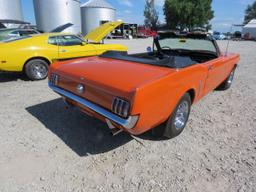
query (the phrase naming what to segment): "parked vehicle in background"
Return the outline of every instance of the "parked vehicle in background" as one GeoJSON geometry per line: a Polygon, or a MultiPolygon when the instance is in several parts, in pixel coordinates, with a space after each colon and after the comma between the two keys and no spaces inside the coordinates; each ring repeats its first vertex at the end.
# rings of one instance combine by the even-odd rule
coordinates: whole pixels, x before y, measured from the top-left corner
{"type": "Polygon", "coordinates": [[[123,22],[109,22],[95,29],[83,38],[81,38],[75,34],[63,33],[48,33],[33,35],[18,37],[20,38],[6,40],[0,43],[0,71],[22,72],[26,74],[31,80],[40,80],[46,78],[48,73],[48,68],[50,64],[57,60],[64,60],[72,58],[84,57],[89,56],[93,56],[101,54],[108,50],[127,51],[127,47],[122,45],[114,44],[101,44],[100,41],[110,32],[117,26],[123,22]]]}
{"type": "Polygon", "coordinates": [[[36,30],[32,29],[25,29],[13,28],[9,29],[11,28],[6,28],[4,29],[0,29],[0,41],[6,40],[9,39],[14,39],[18,37],[21,37],[35,34],[39,34],[40,32],[36,30]]]}
{"type": "Polygon", "coordinates": [[[138,29],[138,33],[137,37],[140,38],[145,38],[152,37],[156,36],[157,32],[152,30],[149,28],[145,26],[139,26],[138,29]]]}
{"type": "MultiPolygon", "coordinates": [[[[30,27],[33,27],[31,26],[24,26],[24,28],[10,28],[0,29],[0,42],[6,40],[17,39],[15,38],[26,36],[38,34],[42,33],[44,33],[30,27]]],[[[74,25],[70,23],[68,23],[60,26],[59,26],[51,31],[51,33],[54,33],[61,32],[70,27],[74,25]]]]}
{"type": "Polygon", "coordinates": [[[247,33],[243,35],[243,39],[246,40],[255,40],[255,38],[249,33],[247,33]]]}
{"type": "Polygon", "coordinates": [[[235,31],[232,38],[234,41],[238,41],[242,40],[242,33],[239,31],[235,31]]]}
{"type": "Polygon", "coordinates": [[[184,129],[189,117],[191,105],[195,103],[214,89],[226,90],[231,86],[234,76],[235,71],[239,58],[239,54],[230,54],[226,55],[221,52],[214,38],[206,34],[197,33],[177,34],[170,32],[159,33],[154,39],[153,51],[149,52],[130,55],[125,52],[107,52],[98,57],[92,57],[55,63],[50,67],[49,80],[49,87],[54,91],[60,94],[68,105],[79,107],[84,112],[101,120],[107,123],[114,135],[121,131],[125,131],[131,134],[138,135],[152,129],[155,134],[162,137],[172,138],[180,134],[184,129]]]}
{"type": "Polygon", "coordinates": [[[216,32],[213,32],[213,37],[217,40],[223,40],[227,39],[225,35],[222,33],[218,32],[214,31],[216,32]]]}
{"type": "Polygon", "coordinates": [[[11,27],[13,28],[17,28],[19,25],[19,29],[21,26],[30,26],[30,23],[28,22],[23,21],[19,20],[7,19],[0,19],[0,29],[8,28],[7,26],[11,25],[14,26],[16,25],[16,27],[11,27]]]}
{"type": "Polygon", "coordinates": [[[109,39],[129,39],[136,38],[137,36],[138,31],[137,31],[138,29],[137,24],[129,23],[124,23],[114,29],[108,36],[109,39]]]}

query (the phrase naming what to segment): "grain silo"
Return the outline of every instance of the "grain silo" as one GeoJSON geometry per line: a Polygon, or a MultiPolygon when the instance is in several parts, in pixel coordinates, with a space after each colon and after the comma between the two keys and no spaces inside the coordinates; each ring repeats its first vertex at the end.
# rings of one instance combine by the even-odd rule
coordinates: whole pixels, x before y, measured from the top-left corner
{"type": "Polygon", "coordinates": [[[23,21],[23,17],[22,10],[21,1],[19,0],[0,0],[0,19],[4,19],[17,20],[23,21]]]}
{"type": "Polygon", "coordinates": [[[80,4],[80,0],[34,0],[34,6],[36,21],[37,26],[39,30],[43,31],[48,32],[56,28],[61,25],[63,25],[67,23],[71,23],[75,25],[65,30],[66,32],[79,33],[81,32],[81,21],[80,4]]]}
{"type": "Polygon", "coordinates": [[[86,34],[100,25],[106,22],[111,21],[115,21],[116,19],[116,10],[108,3],[104,0],[89,0],[88,2],[84,3],[81,7],[82,28],[82,33],[85,34],[86,34]]]}

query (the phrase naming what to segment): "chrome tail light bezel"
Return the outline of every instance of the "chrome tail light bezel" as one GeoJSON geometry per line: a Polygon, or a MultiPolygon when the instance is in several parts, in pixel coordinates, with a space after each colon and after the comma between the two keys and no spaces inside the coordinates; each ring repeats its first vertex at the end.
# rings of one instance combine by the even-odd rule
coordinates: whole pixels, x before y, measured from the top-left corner
{"type": "Polygon", "coordinates": [[[130,103],[127,101],[123,99],[118,97],[114,97],[113,99],[112,106],[112,112],[124,118],[127,118],[129,116],[130,110],[130,103]]]}

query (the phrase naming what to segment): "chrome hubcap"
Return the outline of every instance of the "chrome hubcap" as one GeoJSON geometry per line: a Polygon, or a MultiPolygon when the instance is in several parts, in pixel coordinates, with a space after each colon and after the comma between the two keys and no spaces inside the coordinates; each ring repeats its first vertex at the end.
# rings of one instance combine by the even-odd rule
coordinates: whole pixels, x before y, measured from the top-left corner
{"type": "Polygon", "coordinates": [[[227,82],[229,83],[227,84],[231,84],[233,80],[234,76],[234,70],[233,70],[230,75],[227,82]]]}
{"type": "Polygon", "coordinates": [[[189,112],[189,103],[187,101],[183,101],[183,103],[182,101],[178,107],[178,109],[175,116],[174,124],[177,130],[179,130],[183,128],[184,128],[185,125],[188,118],[189,112]]]}
{"type": "Polygon", "coordinates": [[[32,72],[35,78],[36,77],[38,79],[42,79],[46,77],[48,73],[48,71],[45,65],[41,64],[42,63],[38,63],[33,65],[32,66],[32,72]]]}

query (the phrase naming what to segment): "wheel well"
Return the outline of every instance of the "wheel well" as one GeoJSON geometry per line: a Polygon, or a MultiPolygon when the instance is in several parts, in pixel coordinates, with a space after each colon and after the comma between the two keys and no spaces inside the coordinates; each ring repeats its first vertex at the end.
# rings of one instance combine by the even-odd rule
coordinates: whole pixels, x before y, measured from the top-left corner
{"type": "Polygon", "coordinates": [[[24,71],[26,64],[32,60],[36,59],[40,59],[43,60],[48,63],[49,66],[51,63],[47,58],[41,57],[34,57],[29,59],[25,62],[25,63],[23,67],[23,71],[24,71]]]}
{"type": "Polygon", "coordinates": [[[195,90],[193,89],[191,89],[186,92],[189,93],[191,100],[192,105],[193,104],[195,97],[195,90]]]}

